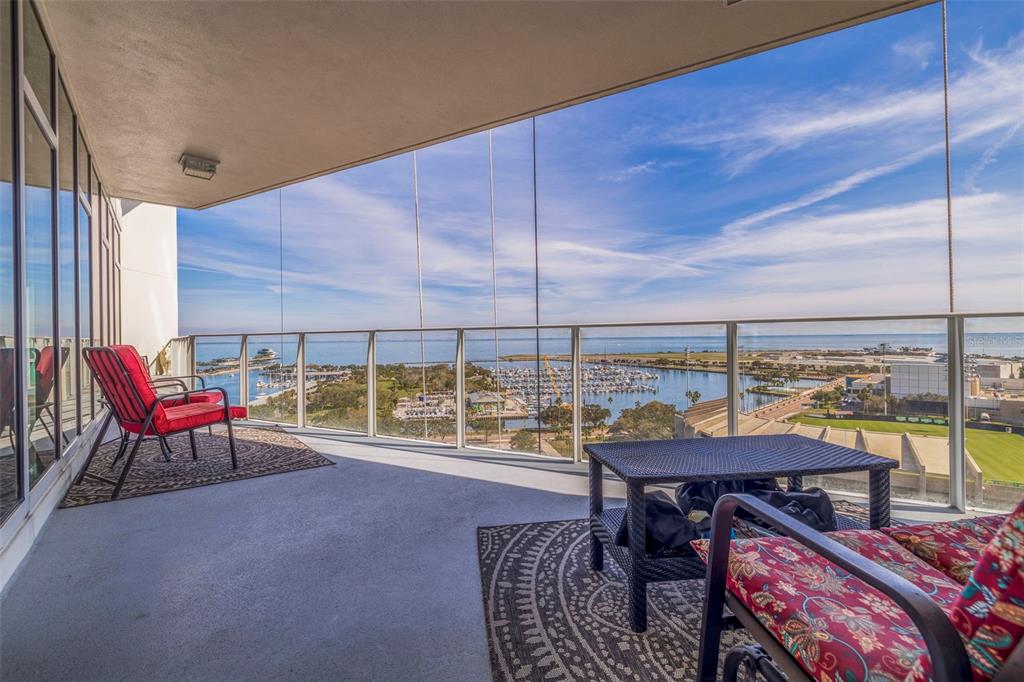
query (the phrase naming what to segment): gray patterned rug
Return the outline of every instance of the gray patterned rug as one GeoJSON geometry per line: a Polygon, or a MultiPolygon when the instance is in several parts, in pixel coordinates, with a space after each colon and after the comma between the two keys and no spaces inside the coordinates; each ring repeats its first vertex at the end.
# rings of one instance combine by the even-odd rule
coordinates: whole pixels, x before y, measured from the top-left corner
{"type": "MultiPolygon", "coordinates": [[[[696,677],[697,651],[703,600],[703,580],[649,584],[648,630],[642,634],[633,633],[628,626],[626,577],[611,558],[606,558],[604,573],[589,570],[588,521],[575,520],[478,528],[478,550],[489,651],[494,680],[564,681],[575,680],[691,680],[696,677]]],[[[736,644],[751,641],[741,630],[723,634],[723,651],[736,644]]]]}
{"type": "MultiPolygon", "coordinates": [[[[119,499],[136,497],[297,470],[326,466],[334,463],[278,428],[234,427],[238,469],[232,469],[226,430],[215,428],[212,436],[204,429],[195,431],[199,458],[193,461],[187,433],[168,438],[172,453],[171,462],[165,461],[156,440],[144,441],[122,489],[119,499]]],[[[109,501],[126,456],[111,467],[111,463],[118,451],[119,441],[103,444],[97,452],[83,481],[69,489],[60,505],[64,508],[109,501]]]]}

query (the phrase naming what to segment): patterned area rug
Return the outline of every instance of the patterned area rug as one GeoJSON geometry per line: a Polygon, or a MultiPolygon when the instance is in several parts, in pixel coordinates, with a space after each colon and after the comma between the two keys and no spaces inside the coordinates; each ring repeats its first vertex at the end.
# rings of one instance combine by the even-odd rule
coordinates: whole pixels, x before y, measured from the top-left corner
{"type": "MultiPolygon", "coordinates": [[[[703,601],[703,580],[656,583],[648,586],[648,631],[638,635],[628,628],[626,576],[610,557],[606,557],[604,572],[590,571],[588,521],[575,520],[478,528],[478,548],[484,607],[493,679],[497,681],[513,680],[546,681],[593,680],[691,680],[696,677],[698,644],[703,601]]],[[[751,641],[741,630],[723,633],[723,652],[733,645],[751,641]]]]}
{"type": "MultiPolygon", "coordinates": [[[[334,463],[278,428],[234,427],[238,469],[232,470],[226,430],[222,428],[209,435],[205,429],[195,431],[199,459],[193,461],[187,433],[168,438],[172,453],[170,462],[165,461],[156,440],[144,441],[123,487],[119,499],[129,498],[329,465],[334,463]]],[[[70,488],[60,506],[64,508],[110,501],[110,497],[126,456],[111,467],[118,450],[119,440],[101,445],[81,483],[70,488]]]]}
{"type": "MultiPolygon", "coordinates": [[[[547,681],[603,680],[674,681],[695,679],[704,594],[703,580],[654,583],[648,585],[648,630],[642,634],[633,633],[628,624],[628,591],[623,572],[607,554],[602,574],[589,569],[589,525],[585,519],[478,528],[478,550],[487,633],[493,679],[502,682],[509,680],[547,681]]],[[[839,499],[834,502],[837,511],[867,524],[867,508],[839,499]]],[[[732,646],[753,641],[744,631],[725,631],[722,640],[722,654],[732,646]]]]}

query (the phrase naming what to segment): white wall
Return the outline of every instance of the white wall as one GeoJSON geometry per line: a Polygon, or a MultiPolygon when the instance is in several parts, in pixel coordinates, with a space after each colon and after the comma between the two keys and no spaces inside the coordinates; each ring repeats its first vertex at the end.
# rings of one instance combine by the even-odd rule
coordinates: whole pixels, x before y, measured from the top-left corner
{"type": "Polygon", "coordinates": [[[137,346],[140,353],[152,361],[169,339],[178,335],[177,248],[177,215],[176,208],[151,204],[137,203],[125,200],[122,204],[122,341],[137,346]]]}

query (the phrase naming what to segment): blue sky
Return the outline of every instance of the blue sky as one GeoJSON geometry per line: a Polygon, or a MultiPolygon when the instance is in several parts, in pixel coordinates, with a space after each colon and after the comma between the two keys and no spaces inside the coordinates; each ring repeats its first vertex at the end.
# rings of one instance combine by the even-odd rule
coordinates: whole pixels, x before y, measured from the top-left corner
{"type": "MultiPolygon", "coordinates": [[[[540,319],[544,323],[689,320],[744,317],[947,312],[948,292],[940,8],[932,6],[543,116],[536,120],[540,319]]],[[[419,317],[412,155],[404,155],[201,212],[179,210],[180,331],[274,330],[284,328],[307,330],[418,325],[419,317]]],[[[950,2],[950,89],[956,308],[971,311],[1024,310],[1024,3],[950,2]]],[[[531,120],[421,150],[416,156],[420,196],[423,321],[427,325],[492,324],[533,323],[535,298],[531,120]],[[488,143],[493,145],[495,247],[492,270],[488,143]]]]}

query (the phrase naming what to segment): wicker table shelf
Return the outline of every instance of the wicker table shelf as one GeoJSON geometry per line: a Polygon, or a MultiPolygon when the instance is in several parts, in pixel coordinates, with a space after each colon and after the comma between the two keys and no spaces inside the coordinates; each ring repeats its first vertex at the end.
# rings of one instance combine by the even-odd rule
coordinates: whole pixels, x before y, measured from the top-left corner
{"type": "MultiPolygon", "coordinates": [[[[647,612],[646,585],[650,582],[703,578],[706,566],[696,557],[652,558],[645,552],[645,486],[706,481],[743,480],[786,477],[791,490],[801,489],[803,476],[869,471],[869,524],[872,529],[889,525],[889,470],[899,466],[895,460],[798,435],[783,434],[659,441],[641,441],[591,444],[584,447],[590,461],[590,541],[592,570],[602,570],[606,550],[627,575],[629,586],[630,625],[637,633],[646,630],[647,612]],[[627,484],[627,506],[605,509],[603,502],[603,471],[605,467],[627,484]],[[615,535],[624,515],[628,515],[628,547],[615,544],[615,535]]],[[[854,522],[843,518],[840,527],[854,527],[854,522]]]]}

